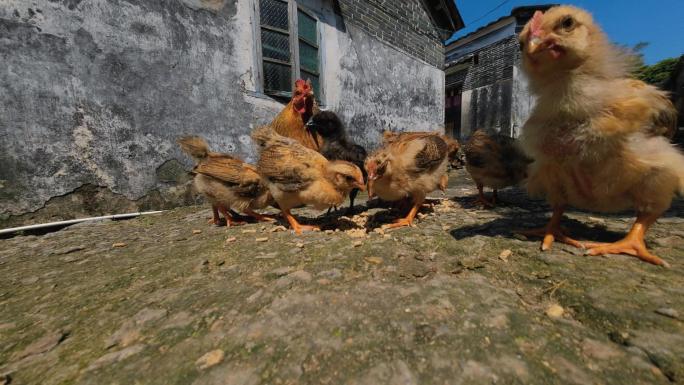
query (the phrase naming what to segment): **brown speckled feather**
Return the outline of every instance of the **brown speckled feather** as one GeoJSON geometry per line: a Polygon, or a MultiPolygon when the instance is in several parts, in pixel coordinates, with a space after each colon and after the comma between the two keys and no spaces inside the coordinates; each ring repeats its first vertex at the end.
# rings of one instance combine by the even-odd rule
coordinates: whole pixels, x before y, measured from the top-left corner
{"type": "Polygon", "coordinates": [[[425,144],[421,151],[416,155],[415,160],[416,171],[420,172],[432,170],[440,165],[444,160],[447,155],[448,147],[443,139],[436,135],[423,136],[422,138],[425,144]]]}
{"type": "Polygon", "coordinates": [[[302,190],[322,175],[321,166],[327,164],[327,160],[317,152],[304,146],[297,141],[274,134],[270,128],[259,128],[253,134],[253,138],[262,148],[260,158],[257,164],[257,168],[262,176],[278,186],[282,191],[291,192],[302,190]]]}
{"type": "Polygon", "coordinates": [[[500,134],[490,134],[478,129],[465,144],[464,151],[466,158],[466,169],[477,183],[481,183],[488,187],[501,188],[519,183],[525,177],[527,165],[531,162],[516,146],[514,139],[500,134]]]}
{"type": "Polygon", "coordinates": [[[254,166],[245,163],[238,159],[226,157],[213,157],[208,159],[204,162],[199,164],[194,168],[194,172],[212,177],[225,183],[235,192],[243,196],[258,196],[265,187],[261,183],[261,179],[254,166]]]}

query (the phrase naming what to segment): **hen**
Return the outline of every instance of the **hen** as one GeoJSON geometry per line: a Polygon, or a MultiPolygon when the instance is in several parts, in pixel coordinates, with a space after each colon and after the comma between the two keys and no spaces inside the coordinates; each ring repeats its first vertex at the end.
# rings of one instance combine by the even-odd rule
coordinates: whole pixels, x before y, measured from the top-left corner
{"type": "Polygon", "coordinates": [[[506,187],[516,185],[526,178],[526,169],[531,160],[525,156],[523,152],[517,148],[514,139],[501,134],[489,134],[482,130],[476,130],[465,144],[464,149],[466,160],[466,169],[476,183],[478,190],[478,197],[476,202],[485,206],[492,207],[496,204],[497,190],[506,187]],[[492,200],[490,201],[485,198],[483,191],[484,185],[493,189],[492,200]]]}
{"type": "Polygon", "coordinates": [[[675,111],[664,93],[642,82],[628,78],[629,56],[611,44],[586,11],[570,6],[557,6],[544,13],[537,11],[519,35],[523,57],[523,67],[528,76],[531,89],[537,96],[537,103],[524,127],[521,142],[524,149],[534,160],[528,170],[527,188],[531,195],[544,196],[553,208],[553,214],[546,228],[529,232],[544,237],[541,248],[546,251],[557,240],[579,247],[587,247],[590,255],[618,254],[625,253],[657,265],[668,265],[665,261],[649,252],[644,241],[644,234],[662,213],[668,209],[675,194],[684,192],[684,156],[670,144],[667,138],[675,130],[675,111]],[[624,239],[610,244],[581,243],[564,234],[559,224],[566,205],[594,211],[611,212],[634,208],[637,215],[636,222],[624,239]]]}
{"type": "Polygon", "coordinates": [[[319,151],[322,144],[322,140],[319,135],[313,132],[306,127],[306,123],[314,113],[314,109],[317,108],[314,98],[313,89],[310,80],[305,81],[298,78],[295,83],[295,87],[292,97],[290,101],[269,125],[280,135],[294,139],[306,147],[314,150],[319,151]]]}
{"type": "Polygon", "coordinates": [[[447,156],[448,146],[439,134],[429,133],[404,133],[395,136],[386,142],[384,146],[373,153],[366,159],[365,166],[368,173],[368,192],[370,198],[376,193],[382,200],[395,201],[410,197],[412,201],[412,207],[406,217],[400,219],[385,227],[392,228],[411,225],[427,194],[439,188],[444,187],[448,160],[447,156]]]}
{"type": "MultiPolygon", "coordinates": [[[[354,164],[360,168],[363,174],[364,180],[368,179],[364,167],[364,162],[367,156],[367,152],[362,146],[355,144],[348,139],[344,125],[336,114],[330,111],[322,111],[312,117],[307,126],[311,127],[315,133],[319,134],[323,140],[323,145],[320,151],[323,156],[329,160],[342,160],[350,162],[354,164]]],[[[350,203],[349,211],[353,210],[354,200],[360,190],[356,188],[349,193],[350,203]]]]}
{"type": "Polygon", "coordinates": [[[260,148],[260,157],[256,168],[269,188],[283,215],[297,235],[304,230],[314,230],[318,227],[301,225],[291,214],[290,210],[303,204],[313,205],[317,209],[324,209],[341,204],[352,189],[357,188],[365,190],[364,180],[360,169],[353,164],[345,161],[329,161],[321,154],[304,146],[292,139],[281,136],[268,126],[264,126],[255,130],[252,134],[252,138],[260,148]]]}
{"type": "Polygon", "coordinates": [[[213,223],[218,225],[220,221],[219,212],[224,215],[228,226],[241,222],[232,214],[232,210],[243,212],[259,220],[274,220],[267,216],[256,213],[252,210],[263,208],[273,202],[268,189],[257,172],[255,167],[227,154],[211,152],[205,140],[195,136],[178,139],[181,149],[195,159],[197,163],[193,170],[195,188],[211,202],[213,214],[213,223]]]}

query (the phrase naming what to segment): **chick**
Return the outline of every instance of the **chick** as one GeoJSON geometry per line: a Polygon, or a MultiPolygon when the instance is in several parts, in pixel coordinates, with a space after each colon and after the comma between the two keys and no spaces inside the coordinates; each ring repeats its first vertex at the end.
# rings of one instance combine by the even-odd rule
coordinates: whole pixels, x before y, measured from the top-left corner
{"type": "Polygon", "coordinates": [[[465,144],[464,149],[466,160],[466,169],[476,183],[478,190],[478,196],[476,203],[489,207],[495,207],[498,189],[519,184],[526,176],[526,170],[531,160],[525,156],[523,152],[517,148],[514,139],[501,134],[489,134],[482,130],[476,130],[465,144]],[[485,198],[483,191],[484,185],[493,189],[492,200],[490,201],[485,198]]]}
{"type": "MultiPolygon", "coordinates": [[[[447,144],[447,150],[448,164],[457,165],[460,161],[460,143],[455,139],[443,134],[429,133],[432,135],[437,135],[447,144]]],[[[400,140],[407,140],[414,137],[423,137],[427,132],[395,132],[387,130],[383,132],[383,143],[386,145],[400,140]]],[[[438,187],[442,193],[445,193],[448,186],[448,172],[441,176],[441,178],[438,187]]]]}
{"type": "Polygon", "coordinates": [[[649,252],[644,241],[644,234],[662,213],[668,209],[675,194],[684,192],[684,156],[670,144],[667,138],[674,131],[675,111],[665,94],[653,87],[628,77],[629,57],[612,44],[586,11],[570,6],[551,7],[546,13],[537,12],[520,33],[520,39],[524,68],[537,102],[522,131],[521,146],[534,161],[528,169],[527,189],[532,196],[544,196],[553,208],[553,215],[545,228],[528,232],[543,236],[542,250],[548,250],[555,240],[587,248],[590,255],[618,254],[625,253],[657,265],[668,265],[665,261],[649,252]],[[562,232],[559,223],[566,205],[593,211],[614,212],[631,208],[636,211],[637,219],[627,236],[618,242],[606,244],[578,242],[562,232]]]}
{"type": "Polygon", "coordinates": [[[270,217],[256,213],[252,210],[263,208],[272,202],[269,191],[254,167],[228,154],[211,152],[205,140],[195,135],[178,139],[181,149],[195,159],[197,163],[193,170],[195,188],[211,202],[213,214],[213,223],[218,225],[220,221],[219,212],[224,215],[228,226],[241,223],[232,210],[243,212],[259,220],[273,221],[270,217]]]}
{"type": "Polygon", "coordinates": [[[376,193],[382,200],[395,201],[410,197],[412,201],[412,207],[406,217],[399,220],[385,227],[393,228],[411,225],[427,194],[439,188],[445,184],[445,178],[448,160],[447,156],[448,146],[439,134],[427,133],[410,133],[397,136],[366,158],[365,167],[368,173],[368,192],[371,197],[376,193]]]}
{"type": "Polygon", "coordinates": [[[303,204],[309,204],[320,210],[341,204],[352,189],[357,188],[365,191],[364,179],[360,169],[354,164],[344,161],[329,161],[322,155],[314,150],[305,147],[296,141],[279,135],[271,127],[266,126],[256,129],[251,136],[260,148],[260,157],[256,168],[269,188],[283,215],[297,235],[306,230],[314,230],[318,227],[301,225],[291,214],[290,210],[303,204]]]}
{"type": "MultiPolygon", "coordinates": [[[[348,139],[344,125],[336,114],[330,111],[322,111],[312,117],[307,126],[323,138],[323,144],[320,151],[323,156],[329,160],[342,160],[350,162],[354,164],[360,168],[363,174],[364,180],[368,179],[364,167],[364,162],[367,156],[367,152],[363,147],[352,142],[348,139]]],[[[360,190],[355,188],[349,193],[350,202],[349,211],[353,210],[354,204],[354,200],[360,190]]]]}

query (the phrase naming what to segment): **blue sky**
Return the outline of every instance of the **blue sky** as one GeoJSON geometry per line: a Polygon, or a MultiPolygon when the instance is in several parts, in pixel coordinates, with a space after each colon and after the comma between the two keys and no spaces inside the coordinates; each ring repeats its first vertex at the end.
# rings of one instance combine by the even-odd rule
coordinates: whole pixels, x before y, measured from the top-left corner
{"type": "MultiPolygon", "coordinates": [[[[684,55],[684,0],[569,0],[564,4],[571,4],[588,10],[593,14],[595,19],[614,42],[631,46],[639,42],[649,42],[648,46],[642,51],[647,64],[652,64],[666,58],[684,55]]],[[[457,32],[454,37],[460,37],[503,16],[510,14],[511,9],[518,6],[539,4],[560,3],[551,1],[518,0],[482,0],[455,0],[466,25],[464,29],[457,32]],[[500,7],[478,21],[476,20],[502,3],[500,7]]]]}

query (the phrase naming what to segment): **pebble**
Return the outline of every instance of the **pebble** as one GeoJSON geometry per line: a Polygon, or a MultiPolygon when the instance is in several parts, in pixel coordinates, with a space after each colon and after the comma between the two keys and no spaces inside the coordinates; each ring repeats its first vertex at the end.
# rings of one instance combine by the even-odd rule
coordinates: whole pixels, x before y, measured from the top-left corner
{"type": "Polygon", "coordinates": [[[35,341],[30,344],[20,352],[16,354],[15,358],[19,359],[33,355],[47,352],[53,349],[59,344],[67,337],[68,333],[63,331],[57,331],[55,332],[49,333],[35,341]]]}
{"type": "Polygon", "coordinates": [[[225,243],[231,243],[236,241],[238,239],[235,237],[230,237],[226,239],[225,243]]]}
{"type": "Polygon", "coordinates": [[[679,319],[679,314],[675,309],[669,308],[660,308],[656,310],[655,309],[655,313],[671,318],[675,319],[679,319]]]}
{"type": "Polygon", "coordinates": [[[206,369],[216,365],[222,362],[225,356],[224,351],[220,349],[216,349],[205,354],[195,361],[196,366],[197,365],[200,370],[206,369]]]}
{"type": "Polygon", "coordinates": [[[72,253],[78,251],[84,250],[87,248],[83,245],[79,245],[77,246],[71,246],[56,250],[51,253],[53,254],[62,255],[72,253]]]}
{"type": "Polygon", "coordinates": [[[312,279],[312,275],[304,270],[297,270],[299,271],[292,272],[289,276],[299,281],[304,282],[310,282],[312,279]]]}
{"type": "Polygon", "coordinates": [[[127,246],[127,244],[123,242],[116,242],[118,243],[113,243],[112,246],[114,248],[121,248],[127,246]]]}
{"type": "Polygon", "coordinates": [[[255,229],[245,229],[240,232],[243,234],[251,233],[255,233],[258,231],[255,229]]]}
{"type": "Polygon", "coordinates": [[[269,240],[269,238],[267,237],[260,237],[255,239],[256,242],[265,242],[269,240]]]}
{"type": "Polygon", "coordinates": [[[367,257],[364,257],[364,260],[368,263],[378,265],[383,263],[383,259],[379,257],[371,256],[367,257]]]}
{"type": "Polygon", "coordinates": [[[561,306],[557,304],[553,304],[546,309],[545,314],[549,317],[555,319],[562,317],[564,313],[564,308],[561,306]]]}
{"type": "Polygon", "coordinates": [[[288,230],[283,226],[281,224],[270,229],[269,232],[277,232],[284,231],[288,230]]]}
{"type": "Polygon", "coordinates": [[[130,346],[134,342],[138,341],[141,337],[140,331],[135,326],[134,322],[130,321],[126,321],[117,331],[108,338],[105,342],[104,348],[108,349],[115,346],[125,347],[130,346]]]}
{"type": "Polygon", "coordinates": [[[292,267],[281,267],[271,271],[270,274],[274,275],[278,277],[284,276],[290,273],[293,269],[292,267]]]}
{"type": "Polygon", "coordinates": [[[334,233],[334,231],[329,229],[328,229],[324,231],[325,234],[330,235],[334,233]]]}
{"type": "Polygon", "coordinates": [[[503,260],[504,262],[508,262],[508,258],[511,256],[512,252],[510,249],[506,249],[502,251],[499,256],[499,259],[503,260]]]}
{"type": "Polygon", "coordinates": [[[296,247],[301,249],[302,248],[304,247],[304,243],[300,242],[299,242],[295,244],[296,247]]]}
{"type": "Polygon", "coordinates": [[[137,345],[130,346],[119,351],[112,352],[104,355],[99,358],[86,368],[86,371],[94,370],[106,365],[121,361],[127,358],[139,353],[145,349],[146,345],[142,344],[135,344],[137,345]]]}
{"type": "Polygon", "coordinates": [[[197,229],[195,229],[193,230],[192,231],[193,234],[198,234],[202,233],[202,230],[197,229]]]}
{"type": "Polygon", "coordinates": [[[352,244],[353,247],[359,247],[363,245],[363,242],[361,241],[354,241],[352,244]]]}

